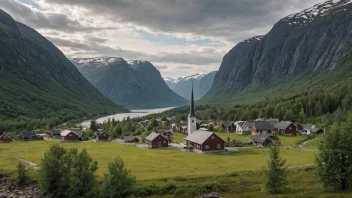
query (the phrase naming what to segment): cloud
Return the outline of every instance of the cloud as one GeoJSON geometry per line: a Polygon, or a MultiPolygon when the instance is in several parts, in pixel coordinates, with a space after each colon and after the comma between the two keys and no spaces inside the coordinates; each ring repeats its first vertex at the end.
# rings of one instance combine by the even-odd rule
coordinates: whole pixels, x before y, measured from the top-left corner
{"type": "Polygon", "coordinates": [[[309,7],[324,0],[284,0],[280,0],[110,0],[1,0],[0,8],[7,12],[15,19],[35,29],[54,43],[70,58],[109,56],[122,57],[127,60],[144,60],[152,62],[161,72],[163,76],[174,77],[185,76],[197,73],[206,73],[218,69],[224,56],[236,43],[253,36],[266,34],[278,20],[283,17],[309,7]]]}
{"type": "Polygon", "coordinates": [[[285,0],[285,3],[281,0],[220,0],[222,1],[211,0],[117,0],[47,0],[47,2],[82,7],[88,9],[90,14],[102,14],[102,11],[107,18],[123,23],[130,23],[149,28],[151,31],[173,33],[189,33],[217,38],[223,38],[231,42],[237,42],[246,38],[260,34],[266,33],[277,20],[286,15],[303,9],[313,5],[322,0],[285,0]],[[255,30],[263,30],[266,32],[259,32],[255,30]]]}

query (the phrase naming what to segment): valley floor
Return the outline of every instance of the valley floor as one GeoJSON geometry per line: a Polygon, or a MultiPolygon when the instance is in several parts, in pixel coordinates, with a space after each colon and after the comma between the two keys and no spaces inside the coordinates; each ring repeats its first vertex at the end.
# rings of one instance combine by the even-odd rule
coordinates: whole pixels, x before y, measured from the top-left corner
{"type": "MultiPolygon", "coordinates": [[[[160,185],[165,186],[170,184],[185,185],[192,185],[196,186],[211,183],[215,183],[225,186],[220,192],[227,197],[265,197],[260,191],[261,176],[260,172],[263,167],[265,167],[268,159],[268,148],[242,148],[238,152],[227,154],[195,154],[172,149],[159,150],[157,149],[141,149],[134,146],[120,144],[113,142],[77,142],[73,143],[58,143],[67,148],[76,148],[81,149],[86,148],[88,152],[94,160],[98,161],[99,168],[97,172],[98,177],[102,179],[103,174],[107,172],[107,165],[110,160],[119,154],[124,160],[126,166],[137,179],[137,186],[143,187],[151,185],[160,185]]],[[[290,189],[287,194],[279,195],[283,197],[305,197],[309,196],[313,197],[325,195],[332,197],[342,197],[346,195],[342,194],[329,194],[315,181],[311,164],[314,164],[314,153],[291,148],[291,149],[281,148],[281,156],[287,160],[287,166],[290,167],[290,189]]],[[[40,164],[41,159],[50,146],[58,142],[50,141],[33,141],[29,142],[19,142],[0,144],[0,171],[7,173],[14,173],[18,162],[18,158],[38,164],[40,164]]],[[[31,174],[35,179],[37,174],[33,171],[31,174]]],[[[170,197],[170,195],[159,195],[158,197],[170,197]]]]}

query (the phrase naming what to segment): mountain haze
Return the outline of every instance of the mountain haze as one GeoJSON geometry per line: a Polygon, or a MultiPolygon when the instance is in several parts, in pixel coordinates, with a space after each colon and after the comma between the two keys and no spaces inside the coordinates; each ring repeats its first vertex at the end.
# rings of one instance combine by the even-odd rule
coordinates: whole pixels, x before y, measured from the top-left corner
{"type": "Polygon", "coordinates": [[[346,61],[352,53],[352,4],[350,0],[336,1],[329,1],[322,3],[298,13],[286,17],[277,22],[268,34],[248,39],[238,44],[225,55],[219,70],[216,75],[211,89],[202,100],[202,103],[217,103],[244,104],[287,94],[302,90],[316,83],[310,79],[318,79],[321,74],[328,73],[332,74],[324,76],[326,81],[330,80],[331,76],[335,76],[334,82],[338,79],[343,80],[343,78],[337,77],[333,74],[338,66],[344,63],[346,66],[346,61]],[[294,90],[295,85],[306,82],[306,86],[301,86],[300,89],[294,90]],[[296,81],[299,77],[300,81],[296,81]]]}
{"type": "Polygon", "coordinates": [[[0,9],[0,108],[0,130],[6,130],[10,127],[14,128],[18,127],[32,129],[28,124],[29,120],[38,119],[42,119],[40,123],[33,123],[41,125],[49,124],[47,120],[51,119],[49,126],[60,122],[76,119],[90,118],[94,116],[119,112],[126,112],[127,110],[106,98],[84,78],[72,63],[67,59],[63,53],[50,42],[33,29],[12,19],[13,18],[9,15],[0,9]]]}
{"type": "Polygon", "coordinates": [[[179,96],[170,89],[162,78],[159,71],[148,61],[136,61],[126,62],[123,58],[107,57],[103,58],[70,59],[76,65],[79,70],[100,92],[113,101],[119,104],[121,104],[129,108],[156,108],[178,106],[186,105],[188,101],[179,96]]]}
{"type": "Polygon", "coordinates": [[[170,88],[179,95],[186,99],[190,99],[190,91],[192,86],[192,82],[193,82],[194,90],[194,98],[197,100],[204,96],[209,90],[211,88],[214,78],[216,71],[214,71],[207,74],[200,75],[198,74],[193,75],[182,78],[175,79],[171,78],[164,78],[165,81],[170,88]]]}

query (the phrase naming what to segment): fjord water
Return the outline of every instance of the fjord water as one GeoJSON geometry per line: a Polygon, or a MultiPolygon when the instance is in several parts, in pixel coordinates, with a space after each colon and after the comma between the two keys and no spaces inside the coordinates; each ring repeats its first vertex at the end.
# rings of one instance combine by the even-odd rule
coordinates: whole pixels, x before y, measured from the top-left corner
{"type": "MultiPolygon", "coordinates": [[[[101,117],[97,119],[96,120],[97,123],[102,123],[106,121],[108,121],[108,119],[112,119],[111,120],[114,118],[116,120],[123,120],[123,119],[128,117],[133,118],[145,116],[150,114],[159,113],[160,113],[171,109],[175,107],[169,107],[165,108],[147,109],[130,110],[132,111],[129,113],[121,113],[107,116],[101,117]]],[[[79,124],[84,127],[89,127],[91,120],[86,120],[79,124]]]]}

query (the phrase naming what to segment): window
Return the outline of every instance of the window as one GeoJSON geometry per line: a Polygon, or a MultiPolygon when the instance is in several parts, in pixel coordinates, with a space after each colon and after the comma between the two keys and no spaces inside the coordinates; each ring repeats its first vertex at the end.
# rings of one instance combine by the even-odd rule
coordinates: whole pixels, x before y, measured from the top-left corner
{"type": "Polygon", "coordinates": [[[221,144],[217,144],[217,148],[221,148],[221,144]]]}
{"type": "Polygon", "coordinates": [[[205,145],[205,149],[209,149],[209,145],[205,145]]]}
{"type": "Polygon", "coordinates": [[[69,134],[69,136],[72,136],[72,134],[69,134]]]}
{"type": "Polygon", "coordinates": [[[192,123],[194,123],[194,120],[192,120],[192,123]]]}
{"type": "Polygon", "coordinates": [[[292,127],[289,127],[289,130],[292,130],[292,127]]]}
{"type": "Polygon", "coordinates": [[[166,143],[166,140],[163,140],[163,143],[166,143]]]}
{"type": "Polygon", "coordinates": [[[215,136],[212,136],[211,139],[215,139],[215,136]]]}

